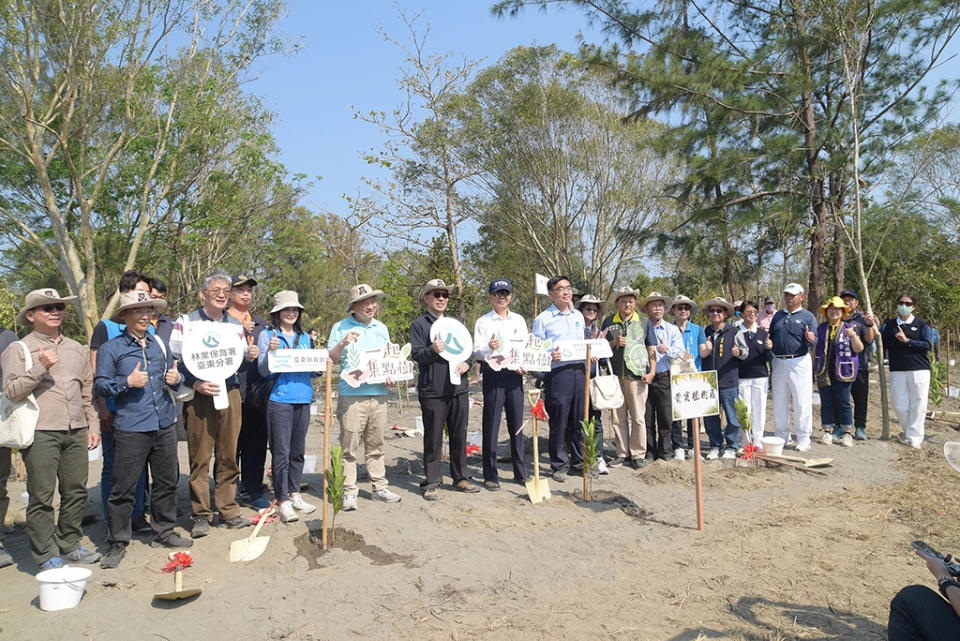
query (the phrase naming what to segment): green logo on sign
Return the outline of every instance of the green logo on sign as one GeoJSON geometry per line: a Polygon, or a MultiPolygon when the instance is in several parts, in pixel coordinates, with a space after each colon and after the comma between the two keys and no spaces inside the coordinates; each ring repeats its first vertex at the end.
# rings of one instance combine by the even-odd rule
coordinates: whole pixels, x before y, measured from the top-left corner
{"type": "Polygon", "coordinates": [[[218,338],[215,334],[208,334],[203,337],[202,342],[205,347],[210,348],[214,348],[218,347],[220,342],[218,338]]]}

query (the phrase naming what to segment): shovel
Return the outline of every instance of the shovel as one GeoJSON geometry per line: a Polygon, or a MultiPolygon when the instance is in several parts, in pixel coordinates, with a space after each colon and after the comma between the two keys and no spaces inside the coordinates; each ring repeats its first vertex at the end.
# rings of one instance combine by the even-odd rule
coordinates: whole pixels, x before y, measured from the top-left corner
{"type": "MultiPolygon", "coordinates": [[[[533,421],[533,462],[534,474],[533,479],[525,482],[525,484],[531,503],[535,504],[552,497],[547,480],[540,478],[540,467],[538,439],[538,420],[534,416],[533,421]]],[[[534,396],[530,395],[531,404],[533,404],[534,396]]]]}
{"type": "Polygon", "coordinates": [[[797,462],[809,468],[822,467],[832,464],[833,458],[805,458],[793,456],[780,455],[776,455],[775,458],[780,458],[788,461],[797,462]]]}
{"type": "Polygon", "coordinates": [[[233,541],[230,546],[229,557],[229,562],[245,562],[252,561],[259,557],[265,550],[269,541],[270,537],[266,536],[258,537],[259,532],[269,516],[275,512],[275,506],[272,504],[261,513],[258,522],[250,535],[243,539],[233,541]]]}
{"type": "MultiPolygon", "coordinates": [[[[174,580],[175,584],[173,592],[154,593],[154,598],[164,600],[180,600],[189,598],[198,595],[202,593],[202,588],[183,589],[182,566],[178,564],[175,569],[174,580]]],[[[172,561],[175,557],[175,553],[170,553],[169,557],[172,561]]]]}

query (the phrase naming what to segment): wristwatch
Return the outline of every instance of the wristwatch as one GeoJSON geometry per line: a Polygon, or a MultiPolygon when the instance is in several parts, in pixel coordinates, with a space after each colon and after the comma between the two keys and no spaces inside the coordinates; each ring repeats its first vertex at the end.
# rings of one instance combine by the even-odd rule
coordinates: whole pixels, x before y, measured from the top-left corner
{"type": "Polygon", "coordinates": [[[938,587],[941,594],[949,600],[946,590],[952,586],[960,588],[960,582],[956,581],[953,576],[947,574],[939,577],[938,580],[938,587]]]}

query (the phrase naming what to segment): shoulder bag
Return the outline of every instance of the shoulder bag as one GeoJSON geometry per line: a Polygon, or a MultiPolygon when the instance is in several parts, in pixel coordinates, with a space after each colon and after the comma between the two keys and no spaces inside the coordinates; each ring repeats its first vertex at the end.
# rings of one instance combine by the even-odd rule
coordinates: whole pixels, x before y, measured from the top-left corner
{"type": "Polygon", "coordinates": [[[612,374],[609,359],[606,360],[608,374],[600,374],[603,366],[598,362],[598,375],[592,378],[590,382],[590,387],[591,405],[595,410],[612,409],[617,409],[623,405],[624,400],[619,377],[612,374]]]}
{"type": "MultiPolygon", "coordinates": [[[[36,425],[39,417],[39,407],[33,393],[29,394],[26,398],[20,401],[12,401],[6,398],[0,389],[0,446],[15,449],[21,449],[29,447],[33,442],[36,425]]],[[[24,351],[25,365],[25,371],[29,371],[33,365],[29,348],[21,341],[16,341],[24,351]]]]}

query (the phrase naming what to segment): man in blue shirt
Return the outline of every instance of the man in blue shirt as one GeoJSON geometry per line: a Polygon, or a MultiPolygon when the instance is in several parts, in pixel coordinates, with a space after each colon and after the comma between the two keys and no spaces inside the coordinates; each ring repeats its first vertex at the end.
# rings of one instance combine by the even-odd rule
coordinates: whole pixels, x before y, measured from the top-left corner
{"type": "Polygon", "coordinates": [[[95,388],[101,396],[114,398],[116,410],[113,424],[115,444],[114,483],[108,502],[109,524],[107,539],[110,547],[101,564],[103,568],[116,568],[122,559],[131,537],[131,521],[136,486],[145,464],[149,464],[152,480],[151,522],[157,547],[188,548],[193,542],[181,536],[174,530],[177,517],[176,492],[179,469],[177,456],[176,407],[169,391],[181,381],[173,357],[161,340],[148,333],[152,315],[166,309],[165,301],[150,298],[148,292],[132,291],[122,295],[114,319],[125,324],[125,333],[105,343],[98,351],[95,388]]]}
{"type": "Polygon", "coordinates": [[[797,435],[797,450],[803,452],[810,450],[812,430],[812,362],[809,352],[816,343],[816,320],[813,314],[801,307],[804,297],[804,288],[797,283],[790,283],[783,289],[785,308],[776,312],[770,324],[770,338],[774,358],[771,363],[771,383],[775,424],[775,434],[788,442],[790,437],[790,404],[793,403],[794,428],[797,435]]]}
{"type": "MultiPolygon", "coordinates": [[[[673,300],[670,310],[676,321],[676,325],[682,336],[685,351],[693,356],[693,360],[697,371],[702,371],[702,357],[706,355],[706,337],[703,327],[688,320],[697,314],[698,307],[694,301],[679,293],[673,300]]],[[[699,437],[694,431],[694,419],[687,419],[686,443],[686,453],[682,448],[675,451],[674,459],[683,460],[694,455],[694,448],[693,439],[699,437]]],[[[674,421],[672,427],[672,437],[674,441],[683,442],[683,432],[682,421],[674,421]]]]}
{"type": "MultiPolygon", "coordinates": [[[[551,371],[546,374],[544,404],[549,417],[549,452],[554,481],[561,482],[565,480],[569,469],[575,473],[581,473],[583,460],[582,437],[580,423],[584,415],[585,370],[582,362],[562,362],[559,347],[553,350],[551,371]]],[[[573,291],[569,278],[565,276],[555,276],[547,282],[548,294],[554,304],[535,318],[532,324],[532,333],[540,339],[549,340],[554,345],[561,340],[583,340],[585,323],[582,315],[572,304],[573,291]]]]}
{"type": "Polygon", "coordinates": [[[341,429],[340,439],[343,455],[345,477],[343,510],[349,511],[357,509],[357,461],[362,446],[366,466],[372,485],[371,498],[390,503],[400,502],[400,497],[389,489],[385,473],[383,448],[387,406],[386,399],[387,389],[385,384],[360,383],[356,388],[348,384],[344,374],[352,369],[342,356],[352,343],[357,354],[367,350],[384,348],[389,342],[389,329],[374,317],[378,310],[378,302],[385,294],[365,283],[351,287],[351,297],[347,310],[349,315],[332,326],[327,343],[329,358],[341,364],[338,390],[337,417],[341,429]]]}
{"type": "Polygon", "coordinates": [[[676,451],[683,448],[682,431],[673,432],[670,372],[671,359],[680,358],[684,351],[683,335],[676,326],[664,320],[664,312],[672,306],[672,301],[658,292],[653,292],[640,301],[639,305],[647,315],[649,320],[648,335],[655,347],[656,361],[654,378],[649,385],[646,410],[647,448],[647,458],[658,458],[662,460],[670,460],[678,456],[676,451]]]}

